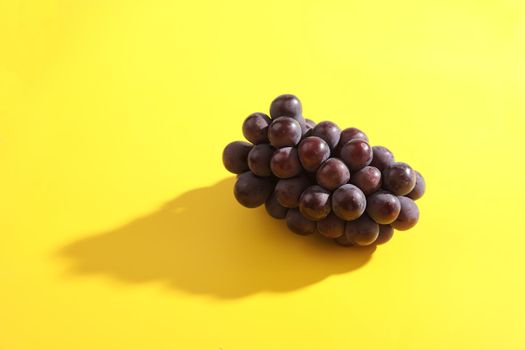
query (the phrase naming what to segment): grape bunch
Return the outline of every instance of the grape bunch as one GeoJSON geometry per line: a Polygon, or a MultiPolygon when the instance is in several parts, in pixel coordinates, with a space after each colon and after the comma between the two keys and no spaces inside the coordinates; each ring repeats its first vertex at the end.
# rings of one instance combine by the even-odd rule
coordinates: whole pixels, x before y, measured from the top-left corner
{"type": "Polygon", "coordinates": [[[370,146],[368,137],[360,130],[353,127],[341,130],[335,123],[328,121],[317,123],[303,117],[301,103],[295,95],[285,94],[274,99],[270,107],[270,116],[259,112],[249,115],[245,120],[242,127],[243,134],[249,142],[237,141],[228,144],[223,151],[223,164],[227,170],[238,175],[234,188],[234,196],[241,205],[252,209],[264,204],[268,214],[277,219],[285,219],[290,230],[299,235],[319,234],[333,240],[343,246],[362,246],[385,243],[392,238],[394,230],[408,230],[418,223],[419,209],[414,200],[421,198],[425,191],[425,182],[421,174],[405,163],[395,161],[392,153],[384,146],[370,146]]]}

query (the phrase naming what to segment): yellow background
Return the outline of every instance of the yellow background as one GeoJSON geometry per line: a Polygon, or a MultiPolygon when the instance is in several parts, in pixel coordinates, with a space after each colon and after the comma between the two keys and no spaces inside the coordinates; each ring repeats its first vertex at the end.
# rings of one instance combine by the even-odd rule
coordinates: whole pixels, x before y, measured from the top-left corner
{"type": "Polygon", "coordinates": [[[524,228],[523,224],[525,125],[525,4],[522,0],[372,1],[122,1],[1,1],[0,11],[0,349],[224,349],[525,349],[524,228]],[[225,143],[241,138],[241,122],[252,111],[267,111],[271,98],[288,91],[302,98],[305,115],[318,121],[326,119],[365,130],[374,144],[382,144],[426,175],[428,194],[420,201],[421,221],[412,231],[397,233],[391,242],[374,250],[347,251],[311,237],[294,236],[279,222],[268,218],[263,209],[248,210],[237,205],[232,196],[233,177],[222,168],[221,153],[225,143]]]}

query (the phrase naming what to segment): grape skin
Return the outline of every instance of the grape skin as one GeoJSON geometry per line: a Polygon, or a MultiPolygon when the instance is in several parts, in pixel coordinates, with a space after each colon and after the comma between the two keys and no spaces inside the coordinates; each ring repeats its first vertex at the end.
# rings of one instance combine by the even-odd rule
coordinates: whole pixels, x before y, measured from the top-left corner
{"type": "Polygon", "coordinates": [[[394,195],[384,191],[380,192],[377,192],[367,198],[367,204],[366,211],[369,216],[376,222],[383,225],[389,224],[395,221],[399,214],[401,209],[401,205],[399,199],[394,195]]]}
{"type": "Polygon", "coordinates": [[[263,113],[257,112],[248,116],[245,120],[242,127],[243,134],[246,139],[250,142],[254,144],[260,144],[268,142],[268,128],[271,122],[270,117],[263,113]]]}
{"type": "Polygon", "coordinates": [[[336,216],[332,211],[327,217],[317,222],[317,229],[320,234],[326,237],[331,238],[336,238],[341,236],[344,234],[345,226],[345,221],[336,216]]]}
{"type": "Polygon", "coordinates": [[[316,232],[316,223],[313,221],[307,219],[300,213],[298,209],[289,209],[286,215],[286,222],[289,229],[293,232],[300,235],[307,235],[312,234],[316,232]]]}
{"type": "Polygon", "coordinates": [[[370,165],[375,167],[382,171],[387,167],[393,163],[395,162],[392,152],[385,147],[383,146],[373,146],[372,149],[373,153],[373,157],[372,161],[370,165]]]}
{"type": "Polygon", "coordinates": [[[229,171],[235,174],[240,174],[249,170],[247,159],[248,155],[252,148],[252,145],[246,142],[242,141],[235,141],[230,143],[224,148],[222,158],[224,167],[229,171]]]}
{"type": "Polygon", "coordinates": [[[341,130],[335,123],[328,121],[322,121],[315,126],[312,130],[310,135],[319,137],[325,141],[329,145],[330,149],[334,150],[339,142],[341,130]]]}
{"type": "Polygon", "coordinates": [[[394,229],[402,231],[407,230],[415,226],[419,219],[419,210],[417,204],[411,199],[407,197],[402,196],[398,196],[401,205],[401,209],[398,217],[395,221],[390,224],[394,229]]]}
{"type": "Polygon", "coordinates": [[[304,175],[299,175],[301,176],[285,179],[280,179],[277,183],[275,189],[276,198],[281,205],[288,208],[293,208],[298,207],[299,203],[299,199],[304,190],[310,186],[312,182],[304,175]]]}
{"type": "Polygon", "coordinates": [[[342,159],[352,172],[357,171],[363,168],[371,163],[373,155],[372,153],[372,149],[366,141],[359,139],[355,139],[348,142],[343,146],[341,150],[340,157],[342,159]]]}
{"type": "Polygon", "coordinates": [[[389,241],[393,237],[394,233],[394,229],[389,225],[379,225],[379,234],[377,239],[376,239],[374,243],[378,245],[384,244],[385,243],[389,241]]]}
{"type": "Polygon", "coordinates": [[[327,190],[332,191],[347,183],[350,179],[350,172],[344,163],[340,160],[336,158],[330,158],[323,163],[319,168],[316,173],[316,179],[318,184],[327,190]]]}
{"type": "Polygon", "coordinates": [[[281,117],[274,120],[270,125],[268,131],[268,137],[271,145],[277,148],[296,146],[300,142],[302,134],[301,126],[298,121],[293,119],[289,117],[281,117]]]}
{"type": "Polygon", "coordinates": [[[308,219],[314,221],[318,221],[324,218],[329,214],[331,210],[330,205],[330,192],[317,185],[315,185],[307,188],[302,194],[299,200],[299,209],[303,216],[308,219]]]}
{"type": "Polygon", "coordinates": [[[327,143],[322,139],[318,137],[314,136],[309,136],[301,141],[299,145],[298,150],[299,157],[301,164],[306,171],[311,172],[315,172],[322,163],[327,160],[330,156],[330,149],[327,143]]]}
{"type": "Polygon", "coordinates": [[[270,167],[273,173],[276,177],[283,178],[288,178],[296,176],[302,171],[297,152],[297,149],[292,147],[285,147],[275,151],[270,161],[270,167]]]}
{"type": "Polygon", "coordinates": [[[270,166],[270,162],[272,157],[275,150],[273,147],[267,144],[259,144],[254,146],[251,150],[248,155],[248,167],[255,175],[263,177],[271,176],[272,172],[270,166]]]}
{"type": "Polygon", "coordinates": [[[354,220],[360,217],[364,212],[366,208],[366,198],[362,191],[356,186],[349,184],[345,184],[333,192],[332,197],[332,209],[339,218],[348,221],[354,220]]]}
{"type": "Polygon", "coordinates": [[[352,242],[357,245],[362,246],[367,246],[373,244],[377,238],[379,234],[379,228],[378,224],[371,219],[368,215],[364,214],[356,220],[347,222],[345,229],[345,234],[349,242],[352,242]]]}
{"type": "Polygon", "coordinates": [[[426,190],[426,185],[425,181],[423,177],[420,173],[416,171],[416,182],[414,187],[412,191],[408,194],[406,196],[414,200],[420,199],[424,194],[426,190]]]}
{"type": "Polygon", "coordinates": [[[284,207],[280,205],[276,198],[275,191],[267,200],[265,203],[265,208],[268,214],[274,218],[279,219],[283,219],[285,218],[288,211],[288,208],[284,207]]]}
{"type": "Polygon", "coordinates": [[[258,177],[249,171],[239,175],[234,186],[234,196],[240,204],[248,208],[254,208],[264,204],[273,191],[274,185],[272,179],[268,178],[258,177]]]}
{"type": "Polygon", "coordinates": [[[375,192],[379,190],[381,186],[381,172],[376,168],[372,166],[365,166],[365,167],[352,175],[350,182],[360,188],[366,196],[368,196],[375,192]]]}
{"type": "Polygon", "coordinates": [[[382,174],[383,178],[383,187],[396,195],[401,196],[405,195],[411,192],[415,186],[416,180],[416,173],[408,164],[400,162],[396,162],[398,163],[393,163],[384,170],[382,174]]]}

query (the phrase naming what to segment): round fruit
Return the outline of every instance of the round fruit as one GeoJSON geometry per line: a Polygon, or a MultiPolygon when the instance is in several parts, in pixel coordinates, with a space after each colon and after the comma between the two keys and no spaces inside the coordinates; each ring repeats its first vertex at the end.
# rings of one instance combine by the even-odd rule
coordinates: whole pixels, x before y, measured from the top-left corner
{"type": "Polygon", "coordinates": [[[424,195],[426,188],[425,180],[424,179],[420,173],[416,171],[416,182],[413,190],[408,194],[406,196],[414,200],[416,200],[420,198],[424,195]]]}
{"type": "Polygon", "coordinates": [[[270,161],[270,167],[274,175],[280,178],[288,178],[296,176],[302,171],[297,152],[297,149],[292,147],[285,147],[275,151],[270,161]]]}
{"type": "Polygon", "coordinates": [[[236,174],[240,174],[248,170],[249,170],[247,159],[249,153],[252,148],[252,145],[246,142],[240,141],[232,142],[225,147],[222,157],[223,163],[226,169],[231,172],[236,174]]]}
{"type": "Polygon", "coordinates": [[[366,196],[367,196],[379,190],[381,186],[381,172],[377,168],[370,166],[365,166],[365,167],[352,175],[350,182],[360,188],[366,196]]]}
{"type": "Polygon", "coordinates": [[[342,146],[341,150],[340,157],[345,163],[351,171],[357,171],[363,168],[371,163],[373,155],[372,153],[372,149],[366,141],[359,139],[355,139],[348,142],[342,146]]]}
{"type": "Polygon", "coordinates": [[[315,185],[307,188],[302,194],[299,200],[299,208],[300,212],[304,215],[304,217],[310,220],[316,221],[320,220],[324,218],[329,214],[331,210],[330,205],[330,192],[317,185],[315,185]]]}
{"type": "Polygon", "coordinates": [[[248,171],[239,175],[234,187],[234,195],[238,202],[242,205],[249,208],[254,208],[264,204],[273,191],[273,181],[269,178],[256,177],[254,174],[248,171]]]}
{"type": "Polygon", "coordinates": [[[273,217],[277,219],[281,219],[285,218],[288,210],[289,209],[280,205],[276,198],[275,191],[267,200],[265,203],[265,208],[268,214],[273,217]]]}
{"type": "Polygon", "coordinates": [[[347,240],[356,244],[360,246],[366,246],[370,245],[375,242],[378,237],[379,233],[379,228],[378,224],[371,219],[368,215],[365,214],[356,220],[347,222],[345,229],[345,233],[347,240]]]}
{"type": "Polygon", "coordinates": [[[320,165],[329,158],[330,154],[330,149],[327,143],[322,139],[318,137],[313,136],[309,136],[302,140],[298,148],[299,158],[302,165],[305,170],[309,172],[315,172],[320,165]]]}
{"type": "Polygon", "coordinates": [[[281,117],[274,120],[270,125],[268,131],[268,137],[271,145],[277,148],[296,146],[300,142],[302,133],[301,127],[300,123],[296,120],[289,117],[281,117]]]}
{"type": "Polygon", "coordinates": [[[344,234],[345,226],[345,221],[336,216],[332,211],[327,217],[317,222],[317,229],[320,234],[326,237],[331,238],[335,238],[339,237],[344,234]]]}
{"type": "Polygon", "coordinates": [[[391,151],[386,148],[387,147],[381,146],[373,146],[372,149],[373,153],[373,157],[372,161],[370,165],[375,167],[382,171],[387,167],[393,163],[394,163],[394,157],[391,151]]]}
{"type": "Polygon", "coordinates": [[[300,235],[307,235],[312,234],[316,232],[316,222],[307,219],[296,209],[289,209],[286,215],[286,222],[289,229],[293,232],[300,235]]]}
{"type": "Polygon", "coordinates": [[[412,199],[402,196],[398,197],[401,205],[401,209],[399,214],[397,218],[394,222],[390,224],[394,229],[402,231],[407,230],[415,226],[419,219],[419,210],[417,205],[412,199]]]}
{"type": "Polygon", "coordinates": [[[333,192],[332,199],[332,209],[338,217],[344,220],[349,221],[357,219],[364,213],[366,206],[366,199],[364,193],[357,187],[350,184],[345,184],[333,192]]]}
{"type": "Polygon", "coordinates": [[[255,175],[263,177],[270,176],[273,174],[270,168],[270,161],[275,150],[273,147],[268,144],[259,144],[254,146],[251,150],[248,155],[248,164],[249,168],[255,175]]]}
{"type": "Polygon", "coordinates": [[[383,170],[383,187],[398,196],[405,195],[409,193],[414,189],[416,181],[416,173],[407,163],[398,162],[392,164],[383,170]]]}
{"type": "Polygon", "coordinates": [[[244,122],[242,128],[243,134],[245,138],[253,144],[268,143],[268,128],[272,120],[265,113],[256,112],[247,117],[244,122]]]}
{"type": "Polygon", "coordinates": [[[381,191],[383,192],[377,192],[373,194],[367,198],[367,204],[366,211],[369,216],[376,222],[383,225],[389,224],[395,221],[399,214],[401,209],[401,205],[399,199],[394,195],[387,192],[381,191]]]}
{"type": "Polygon", "coordinates": [[[332,191],[345,184],[350,180],[350,172],[345,164],[340,160],[336,158],[330,158],[323,163],[318,169],[316,175],[316,179],[318,184],[324,188],[328,190],[332,191]]]}

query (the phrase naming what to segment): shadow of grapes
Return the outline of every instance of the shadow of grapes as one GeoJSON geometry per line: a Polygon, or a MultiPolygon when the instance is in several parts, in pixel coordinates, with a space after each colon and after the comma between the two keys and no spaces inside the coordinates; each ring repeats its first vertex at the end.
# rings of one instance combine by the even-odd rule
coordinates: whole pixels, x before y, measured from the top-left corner
{"type": "Polygon", "coordinates": [[[234,178],[229,178],[209,187],[192,190],[167,203],[156,211],[134,220],[123,226],[71,243],[60,250],[59,255],[66,258],[73,275],[103,274],[131,284],[154,281],[166,282],[169,286],[191,293],[212,295],[221,298],[237,298],[264,291],[283,292],[295,290],[318,282],[333,274],[345,273],[361,267],[369,260],[374,247],[346,249],[318,236],[298,236],[288,230],[284,221],[279,221],[269,217],[264,208],[246,209],[235,202],[232,193],[234,178]]]}

